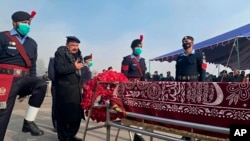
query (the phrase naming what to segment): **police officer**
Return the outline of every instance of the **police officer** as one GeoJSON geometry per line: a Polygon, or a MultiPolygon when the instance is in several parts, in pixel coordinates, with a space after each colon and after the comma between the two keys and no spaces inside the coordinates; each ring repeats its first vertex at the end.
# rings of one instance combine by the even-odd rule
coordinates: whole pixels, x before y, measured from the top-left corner
{"type": "MultiPolygon", "coordinates": [[[[185,36],[182,40],[182,46],[184,50],[184,53],[177,57],[176,66],[176,81],[187,82],[205,81],[205,77],[206,71],[205,72],[206,67],[205,60],[205,56],[199,53],[196,53],[194,49],[193,50],[194,41],[193,37],[189,36],[185,36]]],[[[182,139],[188,140],[192,140],[191,139],[190,137],[183,136],[182,139]]]]}
{"type": "Polygon", "coordinates": [[[82,70],[83,80],[83,84],[84,84],[91,79],[92,75],[91,70],[90,72],[90,67],[93,66],[92,55],[92,54],[89,55],[84,57],[84,65],[82,70]]]}
{"type": "Polygon", "coordinates": [[[177,57],[176,64],[176,81],[194,82],[197,81],[205,81],[205,77],[206,71],[205,72],[206,67],[205,60],[205,56],[203,56],[203,54],[195,52],[194,48],[193,50],[194,41],[193,37],[189,36],[185,36],[182,40],[182,44],[184,51],[184,53],[177,57]]]}
{"type": "Polygon", "coordinates": [[[60,141],[76,141],[81,140],[75,137],[80,127],[81,119],[83,116],[83,111],[80,104],[82,100],[82,77],[83,59],[80,52],[79,47],[80,40],[73,36],[67,36],[66,46],[60,46],[55,53],[54,64],[55,70],[55,74],[56,106],[56,110],[57,134],[60,141]]]}
{"type": "Polygon", "coordinates": [[[174,81],[175,80],[173,76],[172,76],[170,71],[167,71],[167,75],[165,79],[164,77],[164,81],[174,81]]]}
{"type": "Polygon", "coordinates": [[[12,16],[13,25],[13,29],[9,31],[1,32],[0,35],[0,83],[1,93],[0,95],[3,99],[0,100],[0,141],[3,141],[10,118],[14,105],[17,95],[20,97],[25,97],[31,94],[29,101],[29,106],[27,110],[26,115],[24,119],[22,130],[24,132],[30,132],[34,136],[38,136],[43,135],[43,131],[38,128],[34,121],[45,96],[47,87],[46,81],[43,80],[36,77],[37,43],[30,37],[28,35],[30,28],[31,19],[35,16],[35,12],[30,14],[26,12],[22,11],[16,11],[12,16]]]}
{"type": "MultiPolygon", "coordinates": [[[[139,39],[137,39],[133,40],[131,44],[132,54],[124,57],[122,63],[121,71],[129,80],[134,82],[139,81],[145,81],[146,76],[145,71],[146,73],[146,66],[145,59],[140,56],[142,52],[142,45],[143,37],[141,34],[139,39]]],[[[143,137],[139,134],[135,133],[133,141],[144,141],[143,137]]]]}
{"type": "Polygon", "coordinates": [[[142,52],[142,43],[143,37],[141,34],[140,39],[136,39],[132,41],[131,46],[132,50],[132,54],[127,56],[123,58],[122,64],[121,71],[130,81],[143,81],[145,80],[145,76],[146,66],[145,59],[140,56],[142,52]]]}

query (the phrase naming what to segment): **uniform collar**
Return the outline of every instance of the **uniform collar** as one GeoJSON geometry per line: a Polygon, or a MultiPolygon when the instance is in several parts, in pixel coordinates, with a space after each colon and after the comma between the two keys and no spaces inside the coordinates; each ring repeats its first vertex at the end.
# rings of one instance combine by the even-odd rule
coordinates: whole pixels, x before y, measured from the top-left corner
{"type": "Polygon", "coordinates": [[[131,54],[131,58],[135,58],[140,59],[141,57],[140,56],[138,57],[133,54],[131,54]]]}
{"type": "MultiPolygon", "coordinates": [[[[195,54],[195,51],[194,48],[190,54],[195,54]]],[[[186,52],[183,52],[182,56],[189,56],[184,53],[186,52]]]]}
{"type": "Polygon", "coordinates": [[[84,66],[85,66],[89,67],[87,63],[84,62],[84,66]]]}
{"type": "MultiPolygon", "coordinates": [[[[19,33],[14,29],[10,30],[10,35],[14,35],[21,39],[22,39],[19,33]]],[[[28,35],[26,35],[22,38],[24,39],[28,38],[28,35]]]]}

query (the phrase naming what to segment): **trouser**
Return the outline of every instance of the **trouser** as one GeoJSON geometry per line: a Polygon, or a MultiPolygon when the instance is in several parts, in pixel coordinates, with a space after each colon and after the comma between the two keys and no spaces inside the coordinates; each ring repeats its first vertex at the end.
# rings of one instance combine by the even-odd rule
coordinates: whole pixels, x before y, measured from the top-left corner
{"type": "Polygon", "coordinates": [[[61,141],[72,141],[75,136],[77,133],[79,129],[81,123],[81,119],[80,119],[76,121],[69,121],[71,122],[67,121],[57,120],[57,129],[58,139],[61,141]]]}
{"type": "Polygon", "coordinates": [[[56,98],[55,89],[55,85],[52,81],[51,94],[52,92],[52,114],[51,112],[52,118],[52,123],[54,128],[56,128],[57,123],[56,120],[56,110],[55,112],[56,108],[56,98]]]}
{"type": "Polygon", "coordinates": [[[43,80],[36,77],[32,77],[27,76],[23,77],[14,78],[10,92],[7,102],[7,108],[5,109],[0,109],[0,141],[3,141],[10,118],[15,102],[16,98],[17,95],[22,96],[26,96],[31,94],[30,98],[29,99],[29,105],[35,107],[39,108],[41,105],[44,99],[46,92],[47,86],[46,81],[43,80]]]}

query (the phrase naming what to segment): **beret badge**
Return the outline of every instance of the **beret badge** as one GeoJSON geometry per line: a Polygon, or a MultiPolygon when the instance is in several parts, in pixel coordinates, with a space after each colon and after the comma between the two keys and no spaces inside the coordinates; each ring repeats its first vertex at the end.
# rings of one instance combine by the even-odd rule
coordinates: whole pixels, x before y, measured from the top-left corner
{"type": "Polygon", "coordinates": [[[11,42],[10,40],[9,45],[12,46],[16,46],[16,43],[15,42],[11,42]]]}

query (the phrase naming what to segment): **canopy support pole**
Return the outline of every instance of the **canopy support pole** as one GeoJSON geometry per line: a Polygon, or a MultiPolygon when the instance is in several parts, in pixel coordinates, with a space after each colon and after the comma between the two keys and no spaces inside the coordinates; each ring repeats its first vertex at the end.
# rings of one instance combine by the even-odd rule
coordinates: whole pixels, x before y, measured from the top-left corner
{"type": "Polygon", "coordinates": [[[148,71],[150,74],[150,61],[149,59],[149,64],[148,71]]]}
{"type": "Polygon", "coordinates": [[[238,68],[240,71],[240,60],[239,47],[238,37],[236,37],[236,44],[237,56],[237,60],[238,68]]]}

